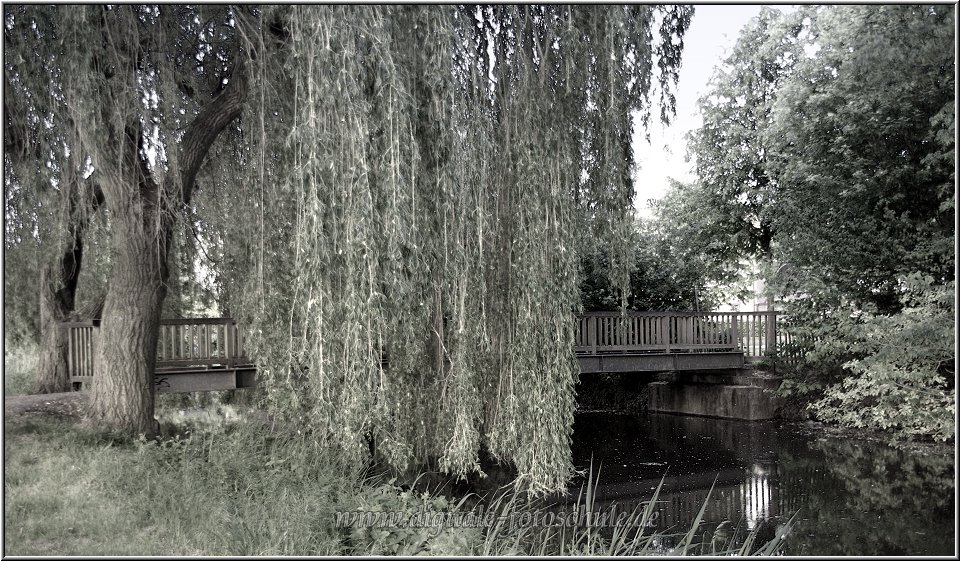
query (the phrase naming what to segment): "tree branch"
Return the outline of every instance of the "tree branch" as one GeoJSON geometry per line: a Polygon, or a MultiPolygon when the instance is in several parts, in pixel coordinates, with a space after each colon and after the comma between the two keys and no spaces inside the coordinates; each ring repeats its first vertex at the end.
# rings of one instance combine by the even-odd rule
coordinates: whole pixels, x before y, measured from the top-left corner
{"type": "Polygon", "coordinates": [[[240,116],[248,88],[248,78],[246,64],[242,60],[237,62],[231,78],[224,91],[203,108],[188,128],[183,138],[180,158],[181,170],[182,200],[185,205],[190,203],[197,174],[206,155],[213,143],[219,135],[232,121],[240,116]]]}

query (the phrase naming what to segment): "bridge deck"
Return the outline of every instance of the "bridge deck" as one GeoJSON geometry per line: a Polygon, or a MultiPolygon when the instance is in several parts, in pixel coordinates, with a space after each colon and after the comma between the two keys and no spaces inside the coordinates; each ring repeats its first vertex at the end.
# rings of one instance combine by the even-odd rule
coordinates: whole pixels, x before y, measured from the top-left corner
{"type": "Polygon", "coordinates": [[[676,353],[616,354],[582,355],[578,356],[581,372],[585,374],[596,373],[656,372],[715,370],[726,370],[742,368],[744,364],[744,353],[740,351],[721,351],[717,352],[676,353]]]}
{"type": "Polygon", "coordinates": [[[575,349],[582,373],[615,372],[651,372],[738,369],[743,367],[745,362],[764,358],[780,348],[787,340],[787,334],[777,330],[777,311],[760,312],[628,312],[622,316],[619,312],[594,312],[578,316],[575,328],[575,349]]]}

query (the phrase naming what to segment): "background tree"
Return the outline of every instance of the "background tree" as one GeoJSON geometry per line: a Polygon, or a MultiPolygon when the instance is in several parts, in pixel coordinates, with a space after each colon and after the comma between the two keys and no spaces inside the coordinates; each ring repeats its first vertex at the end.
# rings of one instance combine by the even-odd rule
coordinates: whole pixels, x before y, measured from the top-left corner
{"type": "Polygon", "coordinates": [[[937,6],[856,7],[840,6],[798,11],[783,17],[767,11],[740,37],[729,67],[702,104],[705,126],[690,140],[702,186],[683,190],[670,206],[702,209],[700,218],[690,214],[694,231],[699,227],[704,256],[733,260],[765,250],[777,265],[765,279],[782,297],[794,334],[814,343],[807,353],[807,369],[787,382],[783,390],[817,397],[812,409],[821,419],[944,437],[952,409],[936,405],[952,402],[951,371],[942,367],[955,352],[943,349],[939,336],[945,314],[950,314],[954,279],[954,63],[954,9],[937,6]],[[871,342],[884,329],[898,334],[881,345],[871,342]],[[892,409],[909,402],[912,413],[905,417],[892,409]],[[928,352],[932,362],[916,361],[918,348],[928,352]]]}
{"type": "MultiPolygon", "coordinates": [[[[635,311],[660,311],[665,310],[694,311],[715,309],[722,296],[716,292],[718,274],[713,265],[724,262],[711,260],[701,252],[703,248],[687,245],[685,236],[671,228],[682,222],[672,211],[666,216],[637,220],[634,235],[634,260],[629,275],[629,287],[626,298],[626,308],[635,311]]],[[[622,295],[619,289],[611,285],[609,263],[603,253],[588,255],[584,258],[584,272],[580,287],[584,311],[615,311],[620,309],[622,295]]]]}
{"type": "Polygon", "coordinates": [[[897,434],[926,434],[941,438],[952,437],[954,346],[944,344],[944,318],[953,315],[955,246],[954,81],[954,9],[904,6],[873,9],[835,8],[819,18],[818,55],[801,65],[782,93],[766,141],[778,155],[775,166],[784,186],[778,221],[794,235],[783,239],[782,252],[788,264],[776,280],[786,293],[802,294],[789,307],[804,329],[819,341],[807,356],[812,365],[831,365],[834,376],[804,377],[787,391],[809,389],[824,397],[811,405],[817,417],[842,423],[888,429],[897,434]]]}
{"type": "Polygon", "coordinates": [[[955,84],[953,74],[954,10],[943,7],[904,6],[900,7],[848,7],[826,10],[818,20],[815,57],[805,58],[779,93],[774,119],[762,136],[780,184],[776,220],[786,234],[780,239],[783,261],[790,264],[782,278],[788,290],[797,291],[796,281],[814,274],[835,286],[846,300],[860,306],[874,306],[883,313],[899,310],[899,277],[916,271],[944,282],[954,279],[954,187],[953,146],[955,84]]]}
{"type": "Polygon", "coordinates": [[[705,124],[689,140],[701,182],[680,197],[689,206],[706,210],[691,233],[707,248],[722,241],[730,261],[757,254],[776,258],[781,275],[766,279],[772,287],[781,282],[784,295],[808,292],[797,283],[823,281],[835,289],[834,306],[841,297],[856,306],[870,305],[889,312],[898,309],[897,276],[916,271],[944,280],[952,278],[952,164],[953,97],[952,56],[945,45],[951,38],[952,11],[933,8],[885,9],[808,9],[785,14],[766,9],[745,29],[732,54],[715,77],[711,92],[700,101],[705,124]]]}
{"type": "Polygon", "coordinates": [[[799,60],[804,57],[802,36],[808,35],[816,16],[814,8],[802,8],[788,14],[764,6],[758,15],[744,27],[731,53],[717,69],[710,83],[710,92],[698,101],[704,124],[690,135],[689,149],[700,182],[686,186],[675,185],[673,189],[687,189],[691,191],[687,197],[709,223],[686,233],[705,246],[711,247],[721,243],[727,258],[739,267],[739,260],[756,257],[769,264],[772,258],[772,247],[776,226],[771,212],[778,191],[777,177],[770,169],[770,151],[760,137],[772,124],[772,111],[781,86],[799,60]]]}
{"type": "Polygon", "coordinates": [[[749,293],[748,278],[744,273],[746,260],[755,255],[748,249],[751,245],[743,238],[744,232],[731,227],[731,220],[739,220],[716,206],[719,199],[711,188],[700,182],[687,183],[671,180],[669,188],[661,198],[651,202],[653,217],[650,223],[659,244],[668,249],[680,265],[695,273],[705,290],[709,286],[716,302],[729,299],[744,299],[749,293]]]}

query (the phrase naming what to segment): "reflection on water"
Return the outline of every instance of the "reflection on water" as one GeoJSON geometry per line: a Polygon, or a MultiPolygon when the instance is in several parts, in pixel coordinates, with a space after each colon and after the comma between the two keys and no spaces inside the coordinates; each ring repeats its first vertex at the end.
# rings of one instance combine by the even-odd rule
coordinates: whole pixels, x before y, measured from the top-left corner
{"type": "Polygon", "coordinates": [[[765,468],[755,463],[753,472],[748,475],[747,481],[740,485],[742,502],[745,506],[745,513],[747,528],[751,530],[757,527],[758,523],[773,516],[770,509],[771,499],[771,487],[765,468]]]}
{"type": "MultiPolygon", "coordinates": [[[[758,543],[774,537],[776,529],[799,510],[797,523],[786,542],[786,555],[952,555],[954,550],[954,463],[951,453],[922,455],[870,441],[818,437],[799,425],[775,421],[752,422],[658,414],[631,416],[603,413],[580,413],[576,419],[573,443],[574,460],[578,469],[600,466],[597,504],[629,510],[646,501],[663,478],[658,504],[657,529],[668,532],[686,532],[706,500],[702,533],[722,544],[733,544],[756,528],[758,543]]],[[[574,481],[573,488],[579,488],[581,481],[574,481]]]]}

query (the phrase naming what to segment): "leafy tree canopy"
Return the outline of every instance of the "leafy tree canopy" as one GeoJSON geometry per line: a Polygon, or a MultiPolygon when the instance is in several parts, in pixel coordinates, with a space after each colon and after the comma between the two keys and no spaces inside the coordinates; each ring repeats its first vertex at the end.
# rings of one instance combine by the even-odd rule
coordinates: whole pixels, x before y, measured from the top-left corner
{"type": "Polygon", "coordinates": [[[953,371],[945,366],[955,358],[952,329],[955,253],[955,80],[955,9],[951,6],[843,6],[804,8],[788,14],[766,9],[746,27],[733,52],[715,76],[712,91],[700,102],[705,124],[691,137],[690,150],[696,159],[699,181],[663,201],[663,208],[686,217],[703,255],[732,266],[747,255],[769,258],[767,281],[778,290],[795,335],[813,347],[807,355],[810,372],[791,379],[784,391],[818,396],[811,409],[821,418],[842,423],[945,438],[952,438],[953,371]]]}
{"type": "MultiPolygon", "coordinates": [[[[665,221],[650,219],[640,219],[636,222],[634,259],[629,275],[629,289],[626,294],[626,309],[637,311],[662,311],[666,310],[689,311],[715,309],[718,301],[711,278],[710,263],[684,245],[683,239],[664,226],[665,221]]],[[[609,262],[601,253],[584,257],[584,274],[580,289],[583,301],[584,311],[620,311],[622,294],[610,283],[609,262]]]]}
{"type": "Polygon", "coordinates": [[[916,271],[944,282],[952,280],[954,273],[954,76],[954,9],[947,6],[853,6],[828,9],[817,18],[816,56],[804,58],[779,94],[771,125],[764,130],[763,143],[772,155],[774,172],[780,183],[776,221],[782,231],[778,259],[790,264],[782,279],[788,290],[795,285],[792,279],[814,274],[837,286],[847,299],[889,311],[898,309],[897,278],[916,271]]]}
{"type": "Polygon", "coordinates": [[[772,111],[781,86],[804,55],[802,37],[809,37],[811,24],[815,15],[813,8],[802,8],[788,15],[772,8],[763,7],[759,15],[744,28],[730,55],[716,70],[711,80],[709,93],[698,101],[704,125],[689,135],[689,150],[694,159],[701,186],[691,186],[692,195],[702,210],[708,210],[710,225],[697,237],[701,241],[723,239],[731,258],[762,256],[769,258],[775,229],[772,207],[776,199],[779,178],[770,169],[770,149],[760,137],[773,122],[772,111]]]}

